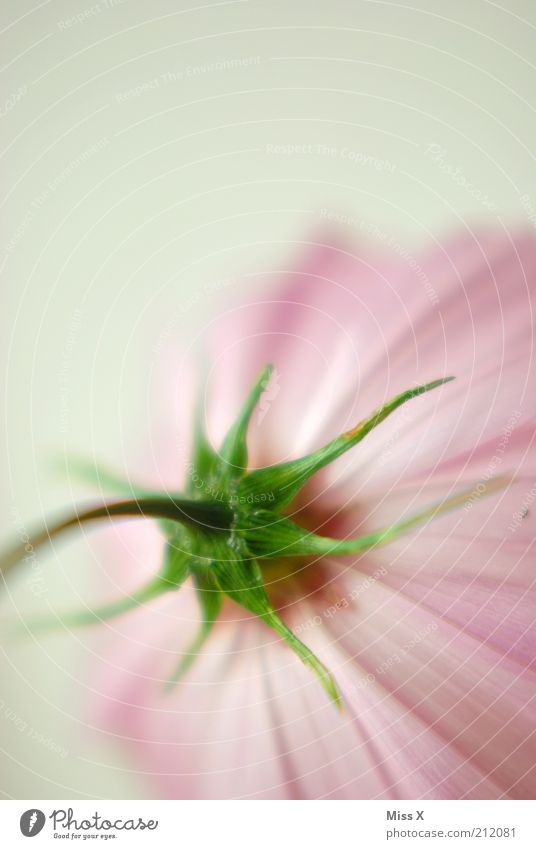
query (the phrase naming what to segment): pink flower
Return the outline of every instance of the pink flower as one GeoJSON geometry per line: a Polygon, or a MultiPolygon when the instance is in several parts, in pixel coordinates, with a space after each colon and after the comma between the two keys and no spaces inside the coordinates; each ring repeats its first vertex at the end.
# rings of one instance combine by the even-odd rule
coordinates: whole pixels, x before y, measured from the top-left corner
{"type": "MultiPolygon", "coordinates": [[[[324,241],[307,244],[299,267],[262,286],[255,278],[242,303],[219,316],[208,328],[211,370],[204,391],[206,425],[213,445],[220,446],[262,366],[271,361],[276,368],[250,423],[250,468],[278,463],[306,454],[348,429],[399,392],[448,374],[457,380],[407,403],[365,437],[360,444],[313,476],[300,496],[297,521],[325,536],[354,537],[384,527],[461,490],[471,490],[458,509],[423,523],[385,545],[354,556],[272,561],[262,569],[267,589],[282,618],[333,673],[346,707],[338,713],[311,673],[264,623],[229,600],[196,661],[172,692],[163,694],[161,685],[190,641],[199,616],[193,590],[187,585],[108,625],[99,637],[101,647],[94,708],[101,727],[128,749],[131,764],[157,795],[169,798],[440,798],[532,798],[536,788],[536,712],[534,535],[536,486],[533,302],[536,285],[536,238],[492,231],[461,236],[435,246],[417,261],[373,255],[324,241]],[[490,479],[513,473],[513,482],[488,493],[490,479]]],[[[175,378],[178,443],[187,440],[193,401],[187,394],[192,369],[185,362],[175,378]]],[[[124,539],[146,556],[148,575],[159,558],[159,535],[145,524],[121,528],[124,539]]],[[[165,478],[175,488],[176,453],[185,467],[188,453],[171,448],[165,478]]]]}

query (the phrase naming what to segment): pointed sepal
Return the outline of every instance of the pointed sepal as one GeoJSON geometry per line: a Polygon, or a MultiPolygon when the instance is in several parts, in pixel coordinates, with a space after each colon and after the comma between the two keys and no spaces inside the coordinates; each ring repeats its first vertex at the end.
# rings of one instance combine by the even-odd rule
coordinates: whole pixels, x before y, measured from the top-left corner
{"type": "MultiPolygon", "coordinates": [[[[193,444],[192,460],[191,467],[199,478],[205,482],[207,490],[210,488],[210,482],[219,462],[218,456],[211,445],[206,434],[204,422],[204,409],[200,398],[196,406],[194,421],[193,444]]],[[[186,486],[186,490],[188,494],[194,494],[198,492],[193,476],[190,476],[186,486]]]]}
{"type": "Polygon", "coordinates": [[[247,467],[248,460],[247,439],[247,433],[252,414],[262,394],[266,388],[273,370],[273,366],[269,364],[263,368],[252,389],[237,419],[230,429],[222,445],[220,453],[220,459],[227,467],[227,473],[229,477],[235,477],[242,474],[247,467]]]}
{"type": "Polygon", "coordinates": [[[53,614],[32,619],[24,623],[18,631],[23,630],[32,633],[45,633],[65,629],[100,624],[134,610],[149,603],[166,592],[179,589],[190,573],[190,557],[170,543],[166,543],[164,562],[160,571],[150,582],[123,598],[98,607],[53,614]]]}
{"type": "MultiPolygon", "coordinates": [[[[138,481],[134,481],[121,475],[114,470],[92,460],[88,458],[77,455],[68,457],[61,465],[62,471],[70,477],[101,491],[105,490],[113,494],[134,498],[149,497],[153,496],[161,497],[162,493],[144,485],[138,481]]],[[[59,462],[55,465],[59,467],[59,462]]]]}
{"type": "Polygon", "coordinates": [[[166,685],[165,690],[170,691],[183,678],[201,651],[219,615],[223,602],[224,595],[217,583],[212,567],[195,566],[191,573],[196,589],[201,611],[201,621],[197,632],[192,641],[183,652],[175,668],[166,685]]]}
{"type": "Polygon", "coordinates": [[[240,482],[237,492],[240,498],[258,500],[261,496],[269,497],[274,509],[282,509],[291,502],[311,476],[359,443],[369,433],[404,403],[454,379],[453,377],[446,377],[411,389],[398,395],[380,407],[369,417],[362,421],[352,429],[336,438],[311,454],[290,462],[254,470],[245,476],[240,482]]]}
{"type": "Polygon", "coordinates": [[[213,567],[219,585],[224,592],[237,603],[260,618],[281,637],[300,659],[307,666],[314,672],[328,696],[338,708],[342,708],[342,698],[333,676],[308,647],[301,642],[282,620],[270,602],[266,592],[260,567],[256,560],[246,559],[247,552],[241,551],[241,545],[235,541],[233,545],[222,551],[223,559],[217,561],[213,567]]]}
{"type": "Polygon", "coordinates": [[[469,488],[432,504],[405,519],[357,538],[339,539],[320,536],[300,527],[292,521],[284,517],[276,517],[268,511],[259,511],[250,518],[250,526],[242,532],[250,553],[262,559],[267,559],[290,556],[324,556],[356,554],[366,550],[387,544],[399,536],[449,512],[493,494],[505,488],[512,479],[507,476],[498,476],[487,481],[483,489],[469,488]]]}

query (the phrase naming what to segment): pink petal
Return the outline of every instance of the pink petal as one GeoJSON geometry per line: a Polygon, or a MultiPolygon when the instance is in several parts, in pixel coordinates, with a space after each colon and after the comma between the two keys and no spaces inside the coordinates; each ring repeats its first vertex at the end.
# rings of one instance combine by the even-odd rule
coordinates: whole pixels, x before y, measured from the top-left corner
{"type": "Polygon", "coordinates": [[[533,540],[535,511],[528,500],[536,473],[534,434],[533,296],[536,277],[536,238],[492,232],[459,236],[433,248],[412,270],[402,258],[371,257],[327,242],[312,244],[300,268],[283,274],[278,294],[249,295],[244,303],[215,320],[208,330],[214,354],[206,391],[208,422],[212,436],[219,440],[239,409],[254,377],[267,361],[274,362],[279,380],[264,416],[253,420],[250,443],[253,464],[273,463],[319,446],[410,385],[453,373],[458,380],[409,403],[310,484],[309,498],[329,516],[337,511],[340,535],[370,531],[496,473],[515,472],[515,482],[503,491],[429,523],[381,549],[356,558],[329,561],[323,591],[286,605],[283,615],[335,673],[349,708],[339,717],[312,676],[269,630],[230,604],[197,663],[174,693],[165,700],[158,687],[173,665],[174,654],[190,640],[195,611],[192,593],[187,589],[130,618],[103,637],[103,672],[95,699],[104,731],[124,737],[138,769],[169,798],[530,798],[534,791],[535,653],[533,540]],[[351,599],[333,616],[328,611],[336,598],[351,599]]]}

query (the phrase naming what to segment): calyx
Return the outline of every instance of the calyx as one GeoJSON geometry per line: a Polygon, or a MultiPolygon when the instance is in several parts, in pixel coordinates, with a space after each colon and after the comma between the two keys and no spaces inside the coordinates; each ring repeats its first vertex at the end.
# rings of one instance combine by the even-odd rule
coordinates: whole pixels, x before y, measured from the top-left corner
{"type": "MultiPolygon", "coordinates": [[[[127,494],[130,498],[83,510],[30,536],[34,549],[57,535],[83,523],[122,518],[157,519],[166,539],[162,568],[149,583],[123,599],[95,610],[87,610],[30,621],[25,627],[33,632],[98,623],[144,604],[163,593],[177,591],[188,578],[193,580],[201,608],[201,624],[190,645],[185,648],[166,685],[171,688],[186,672],[201,649],[219,615],[226,596],[256,616],[277,633],[308,667],[314,672],[331,700],[340,708],[343,700],[332,674],[304,643],[286,626],[268,597],[263,580],[263,564],[274,558],[355,554],[383,544],[436,516],[462,505],[475,490],[461,492],[394,524],[353,539],[333,539],[315,534],[293,522],[285,513],[312,475],[354,447],[401,405],[454,379],[450,376],[407,390],[383,405],[356,426],[306,456],[282,464],[250,470],[248,466],[247,434],[251,416],[270,378],[271,366],[265,366],[217,453],[209,443],[198,418],[189,481],[184,494],[157,493],[84,464],[79,471],[99,482],[112,484],[118,494],[127,494]]],[[[0,560],[0,567],[4,573],[24,557],[24,546],[16,546],[0,560]]],[[[484,495],[505,485],[503,477],[488,481],[484,495]]]]}

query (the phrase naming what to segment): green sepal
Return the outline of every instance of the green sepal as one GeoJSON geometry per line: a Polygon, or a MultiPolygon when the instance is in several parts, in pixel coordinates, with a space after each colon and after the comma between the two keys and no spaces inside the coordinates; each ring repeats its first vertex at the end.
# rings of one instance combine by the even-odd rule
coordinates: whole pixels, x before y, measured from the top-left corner
{"type": "MultiPolygon", "coordinates": [[[[209,488],[211,479],[218,464],[219,459],[217,454],[212,447],[206,435],[206,431],[204,425],[203,407],[200,399],[196,406],[194,421],[193,448],[192,455],[192,466],[197,474],[206,482],[207,489],[209,488]]],[[[190,494],[194,494],[198,491],[192,478],[186,484],[186,491],[190,494]]]]}
{"type": "Polygon", "coordinates": [[[248,428],[252,414],[269,381],[273,368],[269,363],[262,370],[247,398],[245,403],[237,419],[230,429],[225,438],[220,451],[220,461],[228,467],[223,471],[230,477],[241,475],[247,467],[248,460],[247,439],[248,428]]]}
{"type": "Polygon", "coordinates": [[[311,476],[325,466],[332,462],[357,444],[401,405],[413,398],[423,394],[454,379],[453,377],[446,377],[405,391],[377,409],[372,415],[347,432],[336,438],[321,448],[304,457],[282,464],[253,470],[240,481],[237,494],[241,497],[268,495],[274,509],[281,509],[290,503],[311,476]]]}
{"type": "Polygon", "coordinates": [[[201,622],[195,637],[183,653],[173,673],[166,684],[166,690],[171,690],[176,684],[188,671],[203,647],[221,610],[224,594],[218,585],[212,567],[195,565],[191,572],[201,610],[201,622]]]}
{"type": "Polygon", "coordinates": [[[129,612],[140,606],[148,603],[157,597],[169,591],[179,589],[190,573],[190,557],[168,542],[165,551],[164,563],[160,572],[148,583],[125,597],[93,609],[86,609],[61,613],[44,617],[34,618],[16,630],[20,633],[21,629],[34,633],[41,633],[55,631],[60,629],[98,624],[129,612]]]}
{"type": "Polygon", "coordinates": [[[260,618],[281,637],[300,659],[305,664],[315,673],[328,696],[338,708],[342,708],[342,698],[333,676],[308,647],[303,644],[281,619],[271,604],[266,593],[260,567],[256,560],[247,559],[247,552],[241,551],[241,544],[234,540],[232,545],[222,550],[222,557],[214,565],[214,572],[219,585],[224,592],[237,603],[260,618]]]}
{"type": "MultiPolygon", "coordinates": [[[[135,482],[120,475],[112,469],[80,456],[72,456],[63,470],[68,473],[69,477],[74,478],[101,491],[105,490],[116,495],[139,499],[149,497],[162,497],[162,492],[145,486],[140,482],[135,482]]],[[[166,536],[170,536],[171,531],[169,519],[156,519],[159,526],[166,536]]],[[[180,498],[180,492],[176,496],[180,498]]]]}
{"type": "Polygon", "coordinates": [[[185,550],[174,540],[170,540],[166,544],[163,564],[158,574],[158,579],[162,585],[169,589],[178,589],[190,575],[192,562],[192,558],[189,552],[185,550]]]}
{"type": "Polygon", "coordinates": [[[70,477],[96,488],[100,491],[105,490],[121,495],[137,498],[154,496],[161,497],[163,492],[146,487],[140,482],[135,482],[122,476],[108,467],[81,456],[73,456],[66,459],[60,468],[70,477]]]}
{"type": "Polygon", "coordinates": [[[100,624],[111,619],[115,618],[149,602],[169,589],[170,587],[157,580],[150,583],[119,600],[93,609],[83,609],[75,611],[68,611],[44,617],[36,617],[20,625],[17,629],[17,633],[21,634],[23,630],[32,633],[46,633],[60,630],[100,624]]]}
{"type": "Polygon", "coordinates": [[[249,527],[242,532],[249,551],[259,558],[267,559],[285,556],[304,556],[311,555],[322,556],[355,554],[390,542],[397,537],[432,519],[436,518],[471,501],[480,499],[504,488],[511,480],[505,476],[498,476],[487,481],[484,491],[475,490],[474,486],[433,504],[405,519],[363,536],[349,539],[339,539],[324,537],[305,530],[290,520],[283,517],[276,517],[268,511],[258,511],[249,518],[249,527]]]}

